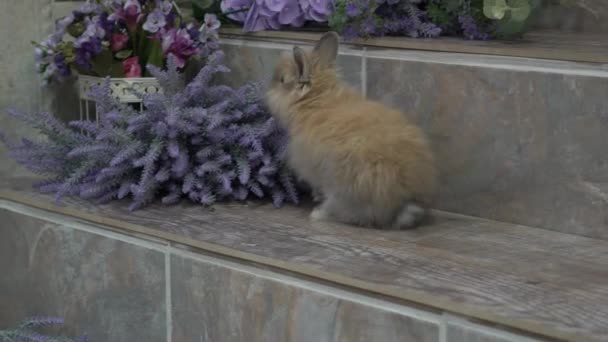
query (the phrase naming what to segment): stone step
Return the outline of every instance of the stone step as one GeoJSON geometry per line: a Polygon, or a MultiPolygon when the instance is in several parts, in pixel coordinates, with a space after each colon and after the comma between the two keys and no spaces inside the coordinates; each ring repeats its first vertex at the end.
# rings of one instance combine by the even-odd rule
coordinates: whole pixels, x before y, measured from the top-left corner
{"type": "Polygon", "coordinates": [[[6,276],[0,278],[0,326],[9,326],[26,315],[45,313],[65,315],[73,336],[76,332],[88,332],[92,341],[165,341],[205,341],[264,342],[377,341],[388,342],[553,341],[608,341],[608,241],[589,238],[440,212],[434,225],[411,231],[382,231],[309,221],[307,208],[286,207],[279,210],[260,203],[217,205],[213,211],[188,203],[170,207],[156,205],[131,213],[124,201],[100,206],[72,198],[57,204],[52,197],[32,191],[28,180],[11,179],[0,190],[0,264],[6,276]]]}
{"type": "MultiPolygon", "coordinates": [[[[337,61],[344,80],[371,98],[402,110],[428,133],[433,143],[442,173],[441,195],[437,207],[442,210],[587,236],[608,239],[608,156],[605,145],[608,128],[608,65],[509,57],[343,46],[337,61]]],[[[268,77],[281,52],[292,48],[292,43],[259,40],[223,39],[228,65],[234,70],[226,79],[233,84],[268,77]]]]}

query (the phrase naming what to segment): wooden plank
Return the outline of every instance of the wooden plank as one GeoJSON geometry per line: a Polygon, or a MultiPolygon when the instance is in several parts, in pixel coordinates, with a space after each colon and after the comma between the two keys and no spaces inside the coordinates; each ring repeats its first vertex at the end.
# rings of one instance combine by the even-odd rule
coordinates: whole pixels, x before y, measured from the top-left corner
{"type": "MultiPolygon", "coordinates": [[[[608,36],[600,34],[578,34],[554,31],[536,31],[526,34],[525,39],[509,41],[470,41],[459,38],[447,37],[432,39],[418,39],[403,37],[386,37],[352,41],[352,45],[376,48],[388,48],[446,52],[505,56],[569,61],[593,63],[608,63],[608,36]]],[[[310,42],[318,40],[321,34],[316,32],[288,31],[265,31],[253,33],[243,33],[240,28],[223,28],[221,32],[223,37],[259,40],[271,40],[293,42],[310,42]]]]}
{"type": "Polygon", "coordinates": [[[324,223],[310,223],[305,209],[289,207],[278,210],[266,204],[253,203],[248,205],[233,204],[216,206],[213,211],[195,205],[183,204],[167,208],[155,205],[137,212],[127,212],[125,203],[97,206],[81,200],[69,199],[61,205],[52,202],[49,197],[29,190],[28,182],[12,180],[10,186],[0,191],[0,198],[75,217],[134,233],[146,234],[211,252],[278,268],[357,289],[422,305],[553,338],[577,341],[600,341],[608,339],[608,242],[570,235],[462,216],[440,213],[434,225],[413,231],[393,232],[371,230],[324,223]]]}

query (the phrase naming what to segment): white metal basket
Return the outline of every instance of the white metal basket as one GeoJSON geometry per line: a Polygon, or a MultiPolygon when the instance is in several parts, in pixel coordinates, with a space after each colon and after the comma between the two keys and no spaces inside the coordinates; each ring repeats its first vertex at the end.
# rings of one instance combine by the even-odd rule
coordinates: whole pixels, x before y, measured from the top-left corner
{"type": "MultiPolygon", "coordinates": [[[[144,78],[110,78],[110,85],[111,93],[119,102],[139,105],[140,110],[144,108],[141,99],[132,92],[134,90],[139,93],[146,94],[152,94],[161,93],[162,90],[156,78],[150,77],[144,78]]],[[[83,119],[99,121],[99,117],[95,111],[95,98],[90,96],[90,91],[92,86],[99,85],[105,81],[105,78],[101,77],[88,76],[84,75],[78,75],[78,88],[80,103],[80,119],[85,120],[83,119]]]]}

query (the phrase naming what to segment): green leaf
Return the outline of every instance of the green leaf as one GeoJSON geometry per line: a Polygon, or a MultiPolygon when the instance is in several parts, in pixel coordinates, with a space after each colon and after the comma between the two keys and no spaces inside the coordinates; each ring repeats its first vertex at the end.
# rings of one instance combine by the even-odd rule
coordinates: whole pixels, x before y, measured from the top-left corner
{"type": "Polygon", "coordinates": [[[104,77],[109,75],[110,68],[111,68],[114,61],[113,55],[112,55],[111,51],[104,47],[101,52],[101,53],[94,57],[91,62],[92,66],[92,70],[97,76],[104,77]]]}
{"type": "Polygon", "coordinates": [[[162,48],[161,42],[158,40],[154,40],[150,42],[150,48],[146,65],[144,65],[144,70],[148,73],[147,69],[147,65],[148,65],[153,65],[162,68],[164,65],[164,54],[162,48]]]}
{"type": "Polygon", "coordinates": [[[511,20],[522,22],[526,20],[529,16],[531,12],[531,8],[530,4],[528,0],[511,0],[509,4],[510,16],[511,20]]]}
{"type": "Polygon", "coordinates": [[[447,25],[451,22],[451,18],[447,10],[445,10],[439,5],[438,5],[434,3],[430,3],[428,6],[427,11],[429,16],[433,22],[441,26],[447,25]]]}
{"type": "Polygon", "coordinates": [[[127,58],[131,56],[133,52],[132,50],[124,50],[117,52],[115,56],[117,59],[121,59],[122,60],[127,58]]]}
{"type": "Polygon", "coordinates": [[[214,3],[214,0],[191,0],[192,5],[201,9],[207,9],[211,7],[214,3]]]}
{"type": "Polygon", "coordinates": [[[506,2],[506,0],[484,0],[483,11],[487,18],[499,20],[504,18],[506,14],[509,9],[509,7],[506,2]]]}
{"type": "Polygon", "coordinates": [[[193,0],[191,1],[192,7],[192,11],[193,17],[200,21],[202,21],[206,12],[207,13],[215,12],[211,10],[211,8],[214,4],[214,0],[193,0]]]}
{"type": "Polygon", "coordinates": [[[124,70],[122,62],[115,61],[110,67],[109,72],[108,70],[108,75],[113,78],[121,78],[125,76],[124,74],[124,70]]]}
{"type": "MultiPolygon", "coordinates": [[[[448,12],[453,13],[460,12],[462,8],[462,4],[461,0],[444,0],[440,5],[441,6],[448,12]]],[[[430,3],[433,5],[439,6],[439,5],[439,4],[430,3]]]]}

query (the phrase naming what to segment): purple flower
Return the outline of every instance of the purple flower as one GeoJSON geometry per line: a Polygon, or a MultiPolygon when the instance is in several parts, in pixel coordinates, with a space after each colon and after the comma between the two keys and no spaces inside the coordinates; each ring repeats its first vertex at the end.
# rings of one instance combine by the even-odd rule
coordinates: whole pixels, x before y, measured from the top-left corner
{"type": "Polygon", "coordinates": [[[287,5],[289,1],[287,0],[265,0],[263,1],[266,7],[267,8],[271,11],[277,13],[281,11],[287,5]]]}
{"type": "Polygon", "coordinates": [[[365,19],[362,26],[362,30],[365,34],[369,35],[373,35],[377,33],[377,25],[373,18],[370,17],[370,18],[365,19]]]}
{"type": "Polygon", "coordinates": [[[91,61],[93,57],[97,55],[101,52],[102,48],[101,40],[98,38],[94,38],[90,40],[82,43],[76,50],[76,64],[83,68],[87,70],[91,70],[91,61]]]}
{"type": "Polygon", "coordinates": [[[169,15],[173,9],[173,4],[169,1],[165,0],[158,3],[158,0],[157,1],[157,5],[160,10],[166,15],[169,15]]]}
{"type": "Polygon", "coordinates": [[[359,35],[358,30],[352,25],[347,25],[342,32],[342,37],[347,41],[356,39],[359,35]]]}
{"type": "Polygon", "coordinates": [[[204,31],[209,32],[217,32],[219,29],[221,25],[220,21],[218,20],[216,15],[207,13],[204,17],[204,20],[202,28],[204,28],[204,31]]]}
{"type": "Polygon", "coordinates": [[[489,38],[489,34],[486,32],[482,32],[479,28],[473,17],[470,15],[462,15],[457,18],[460,24],[463,31],[463,34],[466,39],[473,40],[485,40],[489,38]]]}
{"type": "Polygon", "coordinates": [[[267,28],[266,18],[260,15],[259,14],[259,6],[257,2],[258,1],[254,1],[244,21],[243,29],[247,32],[252,32],[261,31],[267,28]]]}
{"type": "Polygon", "coordinates": [[[345,11],[346,10],[347,17],[353,18],[358,16],[362,13],[362,9],[360,4],[356,2],[352,1],[346,5],[345,11]]]}
{"type": "Polygon", "coordinates": [[[75,18],[74,14],[72,13],[58,21],[56,27],[56,31],[61,31],[63,36],[63,34],[69,25],[70,25],[74,22],[75,18]]]}
{"type": "Polygon", "coordinates": [[[123,6],[117,8],[114,13],[111,14],[108,19],[115,22],[120,20],[125,22],[130,30],[135,29],[136,25],[142,18],[142,9],[141,5],[138,0],[126,0],[123,6]]]}
{"type": "Polygon", "coordinates": [[[328,20],[329,16],[328,14],[325,14],[317,11],[314,7],[310,6],[306,12],[305,15],[305,19],[308,20],[319,22],[325,22],[328,20]]]}
{"type": "Polygon", "coordinates": [[[59,53],[57,54],[56,54],[54,58],[54,62],[57,68],[57,70],[60,76],[65,77],[66,77],[70,76],[71,72],[71,71],[69,67],[65,62],[65,57],[63,54],[59,53]]]}
{"type": "Polygon", "coordinates": [[[150,13],[147,17],[146,21],[143,25],[143,29],[149,32],[154,33],[158,32],[161,29],[166,26],[167,22],[166,21],[165,15],[161,9],[157,9],[150,13]]]}
{"type": "Polygon", "coordinates": [[[314,21],[319,22],[326,22],[333,11],[333,0],[298,0],[302,9],[305,14],[305,19],[314,21]]]}
{"type": "Polygon", "coordinates": [[[178,29],[172,28],[162,36],[162,44],[163,52],[168,56],[174,56],[176,60],[176,65],[180,68],[184,67],[188,58],[193,55],[199,52],[195,43],[191,38],[186,28],[182,29],[178,29]]]}
{"type": "Polygon", "coordinates": [[[332,10],[332,5],[333,5],[331,0],[308,0],[310,5],[314,10],[318,14],[327,16],[331,14],[332,10]]]}
{"type": "Polygon", "coordinates": [[[200,41],[204,45],[200,52],[202,56],[208,55],[211,51],[219,48],[219,40],[218,31],[221,25],[220,21],[218,20],[216,15],[212,14],[205,14],[203,23],[196,35],[191,35],[191,39],[200,41]]]}
{"type": "Polygon", "coordinates": [[[101,13],[103,9],[99,4],[91,2],[90,0],[86,0],[88,1],[82,5],[79,9],[79,12],[86,14],[97,13],[101,13]]]}
{"type": "Polygon", "coordinates": [[[429,22],[425,23],[422,23],[420,27],[420,31],[423,37],[430,38],[438,37],[441,34],[442,30],[441,28],[434,24],[429,22]]]}
{"type": "Polygon", "coordinates": [[[299,5],[294,2],[290,2],[285,6],[279,14],[278,19],[279,23],[283,25],[287,25],[291,24],[297,27],[298,22],[301,22],[300,27],[303,22],[303,14],[301,9],[299,5]]]}
{"type": "Polygon", "coordinates": [[[247,14],[246,10],[251,7],[254,0],[222,0],[220,4],[221,9],[223,13],[227,13],[231,12],[240,11],[241,12],[229,14],[228,17],[233,20],[241,22],[245,21],[247,14]]]}
{"type": "Polygon", "coordinates": [[[88,42],[92,39],[96,38],[97,39],[103,39],[106,33],[104,29],[99,25],[100,18],[101,17],[97,16],[92,18],[94,19],[85,18],[86,28],[84,32],[74,41],[74,46],[78,48],[84,43],[88,42]]]}

